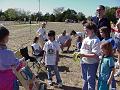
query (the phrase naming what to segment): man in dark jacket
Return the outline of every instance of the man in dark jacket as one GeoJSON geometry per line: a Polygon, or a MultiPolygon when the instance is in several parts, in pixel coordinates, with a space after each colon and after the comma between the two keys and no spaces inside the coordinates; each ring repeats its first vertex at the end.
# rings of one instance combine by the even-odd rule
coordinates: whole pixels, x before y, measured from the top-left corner
{"type": "Polygon", "coordinates": [[[111,29],[110,20],[109,22],[108,18],[105,17],[105,7],[103,5],[99,5],[96,11],[97,16],[96,14],[96,16],[92,18],[92,21],[96,24],[98,29],[97,33],[97,37],[98,36],[101,41],[102,39],[100,35],[99,30],[99,29],[104,26],[108,27],[109,29],[108,33],[111,33],[111,29]]]}

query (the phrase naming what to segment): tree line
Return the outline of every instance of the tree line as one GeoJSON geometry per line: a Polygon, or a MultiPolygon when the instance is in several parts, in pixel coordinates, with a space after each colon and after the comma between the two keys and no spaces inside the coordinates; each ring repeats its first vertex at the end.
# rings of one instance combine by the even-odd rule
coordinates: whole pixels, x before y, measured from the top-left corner
{"type": "MultiPolygon", "coordinates": [[[[65,10],[64,8],[65,7],[61,7],[53,9],[53,13],[52,14],[48,13],[44,14],[44,16],[41,12],[33,13],[31,15],[31,12],[19,9],[16,9],[10,8],[3,12],[4,11],[0,10],[0,21],[30,21],[28,20],[35,21],[43,21],[58,22],[63,22],[67,20],[68,21],[73,22],[77,22],[82,21],[88,19],[92,18],[90,17],[92,16],[87,17],[81,12],[76,12],[75,10],[67,8],[69,9],[65,10]]],[[[118,7],[106,7],[106,15],[110,21],[114,22],[115,23],[117,19],[116,20],[115,13],[115,12],[118,7]]]]}

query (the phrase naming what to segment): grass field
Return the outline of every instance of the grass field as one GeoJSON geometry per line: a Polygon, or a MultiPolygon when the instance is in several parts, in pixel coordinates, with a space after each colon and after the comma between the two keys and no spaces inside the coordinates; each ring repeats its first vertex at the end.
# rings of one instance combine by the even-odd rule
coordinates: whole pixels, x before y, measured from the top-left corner
{"type": "MultiPolygon", "coordinates": [[[[69,56],[73,56],[70,54],[61,54],[65,56],[63,57],[61,57],[60,60],[59,64],[60,72],[63,82],[64,86],[62,90],[81,90],[82,86],[81,72],[80,68],[80,64],[78,62],[74,62],[71,57],[70,59],[69,56]]],[[[8,45],[9,48],[15,51],[24,46],[25,48],[25,46],[29,46],[30,47],[31,43],[32,44],[33,39],[36,34],[36,31],[39,27],[39,25],[34,24],[30,26],[29,24],[22,24],[20,25],[9,25],[5,26],[10,30],[10,39],[8,45]]],[[[63,30],[66,30],[69,34],[71,30],[80,31],[82,31],[82,25],[79,23],[71,23],[67,24],[58,22],[48,22],[46,29],[47,31],[51,30],[55,30],[56,32],[56,34],[60,34],[63,30]]],[[[62,89],[58,89],[53,87],[48,87],[49,90],[60,90],[62,89]]],[[[31,48],[30,48],[29,49],[30,54],[31,52],[31,48]]],[[[71,47],[70,50],[73,50],[73,47],[71,47]]],[[[74,38],[72,44],[74,44],[74,40],[75,42],[74,38]]],[[[118,88],[120,88],[118,85],[117,86],[118,88]]],[[[22,88],[21,90],[23,90],[22,88]]],[[[120,90],[120,89],[118,89],[119,90],[120,90]]]]}

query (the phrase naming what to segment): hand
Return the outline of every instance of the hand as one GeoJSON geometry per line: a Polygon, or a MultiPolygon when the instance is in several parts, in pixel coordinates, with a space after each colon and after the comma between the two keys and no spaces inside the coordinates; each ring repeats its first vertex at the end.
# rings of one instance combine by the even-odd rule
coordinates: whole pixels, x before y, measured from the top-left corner
{"type": "Polygon", "coordinates": [[[111,84],[111,80],[108,80],[107,83],[107,85],[110,85],[111,84]]]}
{"type": "Polygon", "coordinates": [[[78,56],[81,58],[85,56],[85,55],[80,53],[78,56]]]}
{"type": "Polygon", "coordinates": [[[56,61],[56,65],[58,65],[58,61],[56,61]]]}

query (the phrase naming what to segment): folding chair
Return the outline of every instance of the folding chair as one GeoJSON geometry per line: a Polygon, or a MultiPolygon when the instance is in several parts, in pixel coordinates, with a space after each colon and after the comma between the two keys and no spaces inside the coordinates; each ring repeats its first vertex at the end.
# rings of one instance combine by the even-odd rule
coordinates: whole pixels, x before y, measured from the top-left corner
{"type": "Polygon", "coordinates": [[[44,51],[42,50],[39,55],[37,55],[35,54],[35,50],[33,46],[31,46],[32,50],[32,54],[34,58],[35,57],[39,64],[38,71],[39,73],[39,69],[42,69],[40,68],[45,67],[42,62],[43,58],[44,51]]]}
{"type": "Polygon", "coordinates": [[[31,67],[30,65],[30,69],[33,65],[33,69],[34,67],[34,66],[37,62],[36,58],[34,57],[29,56],[28,51],[28,47],[27,47],[20,49],[20,51],[21,55],[25,58],[26,62],[27,60],[31,60],[29,61],[33,63],[31,67]]]}

